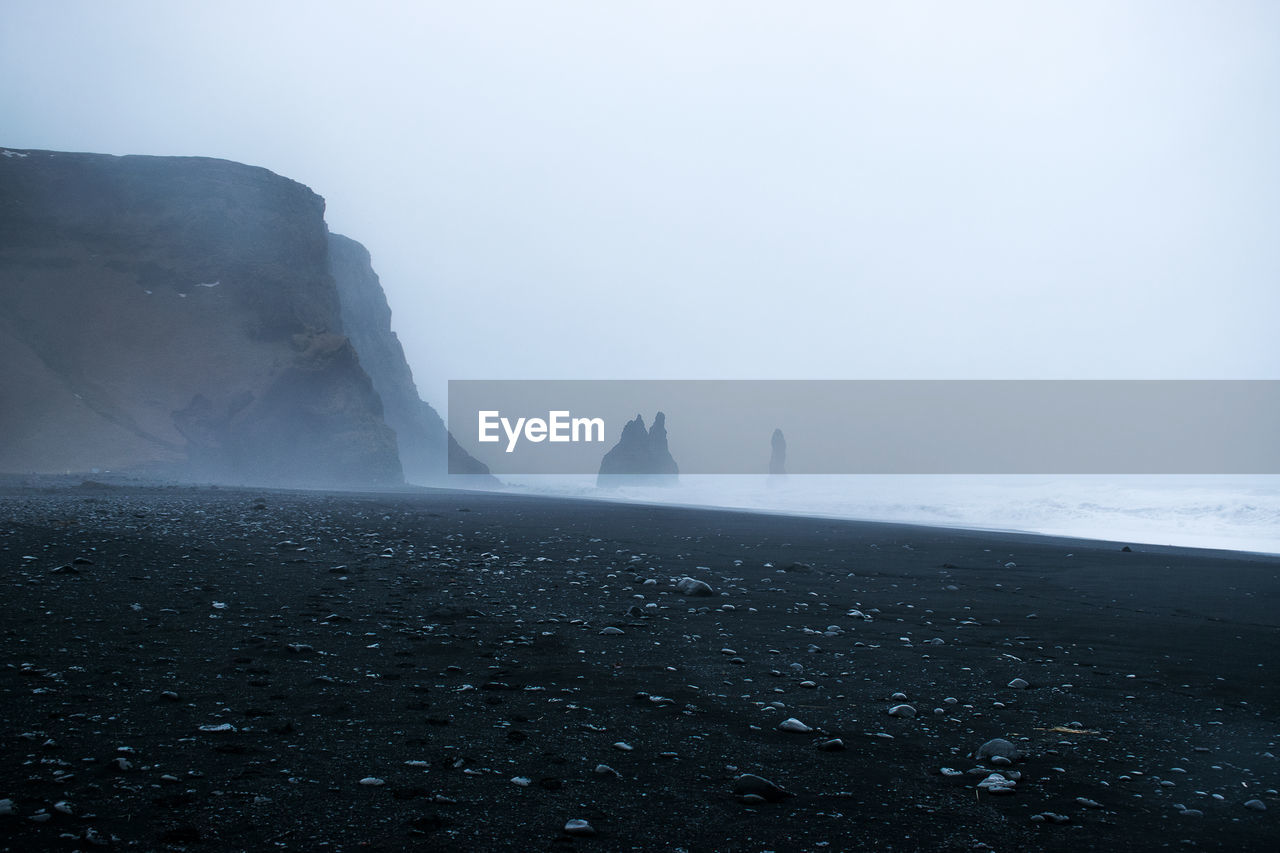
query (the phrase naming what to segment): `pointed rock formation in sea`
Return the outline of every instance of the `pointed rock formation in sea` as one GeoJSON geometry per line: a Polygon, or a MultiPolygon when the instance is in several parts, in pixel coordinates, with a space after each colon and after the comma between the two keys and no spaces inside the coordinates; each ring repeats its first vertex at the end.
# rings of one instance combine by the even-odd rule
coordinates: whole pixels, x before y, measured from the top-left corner
{"type": "Polygon", "coordinates": [[[769,475],[766,481],[769,487],[778,486],[786,480],[786,441],[781,429],[775,429],[771,438],[771,454],[769,464],[769,475]]]}
{"type": "Polygon", "coordinates": [[[785,466],[786,458],[786,441],[781,429],[775,429],[771,438],[771,455],[769,465],[769,475],[774,476],[785,476],[786,472],[785,466]]]}
{"type": "Polygon", "coordinates": [[[657,412],[651,429],[646,429],[642,416],[637,414],[636,418],[625,424],[619,441],[603,458],[597,480],[597,487],[614,487],[622,485],[675,485],[678,481],[678,466],[669,452],[664,412],[657,412]]]}

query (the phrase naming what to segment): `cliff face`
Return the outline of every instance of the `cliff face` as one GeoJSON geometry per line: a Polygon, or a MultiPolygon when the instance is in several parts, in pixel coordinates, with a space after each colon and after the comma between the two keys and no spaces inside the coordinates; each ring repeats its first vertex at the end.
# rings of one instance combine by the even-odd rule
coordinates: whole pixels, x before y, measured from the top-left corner
{"type": "Polygon", "coordinates": [[[382,401],[362,362],[365,356],[344,333],[341,300],[333,277],[323,200],[305,186],[258,168],[213,159],[98,155],[0,149],[0,364],[0,472],[131,470],[217,481],[296,485],[382,485],[403,482],[395,432],[384,422],[382,401]]]}
{"type": "Polygon", "coordinates": [[[449,473],[474,475],[496,485],[487,468],[464,451],[454,440],[437,412],[421,399],[398,337],[391,328],[391,311],[367,250],[358,242],[337,234],[329,234],[330,269],[336,283],[345,331],[360,356],[360,360],[382,401],[385,421],[396,433],[405,479],[415,483],[439,482],[449,473]]]}

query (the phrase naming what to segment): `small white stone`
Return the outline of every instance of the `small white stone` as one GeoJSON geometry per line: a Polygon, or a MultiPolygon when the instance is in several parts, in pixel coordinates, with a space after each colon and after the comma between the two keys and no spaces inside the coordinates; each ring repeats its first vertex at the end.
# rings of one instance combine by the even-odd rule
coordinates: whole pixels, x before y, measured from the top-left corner
{"type": "Polygon", "coordinates": [[[796,733],[804,733],[813,732],[812,728],[794,717],[790,717],[782,721],[777,727],[780,731],[796,733]]]}
{"type": "Polygon", "coordinates": [[[573,819],[566,822],[563,830],[570,835],[585,836],[596,835],[596,830],[586,820],[578,819],[573,819]]]}

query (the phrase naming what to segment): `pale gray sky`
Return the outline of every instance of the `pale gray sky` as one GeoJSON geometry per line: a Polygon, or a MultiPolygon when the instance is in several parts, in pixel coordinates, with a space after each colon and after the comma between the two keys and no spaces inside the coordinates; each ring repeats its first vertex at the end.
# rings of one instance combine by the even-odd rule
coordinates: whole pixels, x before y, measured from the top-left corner
{"type": "Polygon", "coordinates": [[[370,248],[421,389],[438,406],[449,378],[1280,378],[1280,2],[940,2],[936,3],[554,2],[323,3],[5,2],[0,37],[0,145],[114,153],[209,155],[260,165],[305,183],[327,198],[329,225],[370,248]]]}

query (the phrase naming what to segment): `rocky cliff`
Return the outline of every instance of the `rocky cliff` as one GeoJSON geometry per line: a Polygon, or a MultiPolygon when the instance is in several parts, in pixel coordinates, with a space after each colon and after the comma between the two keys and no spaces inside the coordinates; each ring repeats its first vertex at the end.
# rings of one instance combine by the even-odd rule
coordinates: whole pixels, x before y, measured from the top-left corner
{"type": "Polygon", "coordinates": [[[449,433],[439,414],[421,399],[398,337],[391,327],[391,311],[367,250],[358,242],[338,234],[329,234],[330,270],[336,282],[344,328],[382,401],[385,422],[396,432],[400,457],[406,479],[415,483],[438,482],[450,472],[470,475],[496,485],[486,467],[464,451],[449,433]]]}
{"type": "Polygon", "coordinates": [[[647,429],[641,415],[625,424],[619,442],[604,455],[597,478],[597,487],[610,488],[625,485],[675,485],[678,481],[678,466],[669,451],[664,412],[657,412],[651,428],[647,429]]]}
{"type": "Polygon", "coordinates": [[[342,303],[333,275],[323,199],[304,186],[260,168],[211,159],[101,155],[0,149],[0,364],[0,472],[123,470],[215,481],[291,485],[388,485],[404,481],[395,432],[386,422],[379,391],[362,364],[364,355],[345,333],[342,303]]]}

